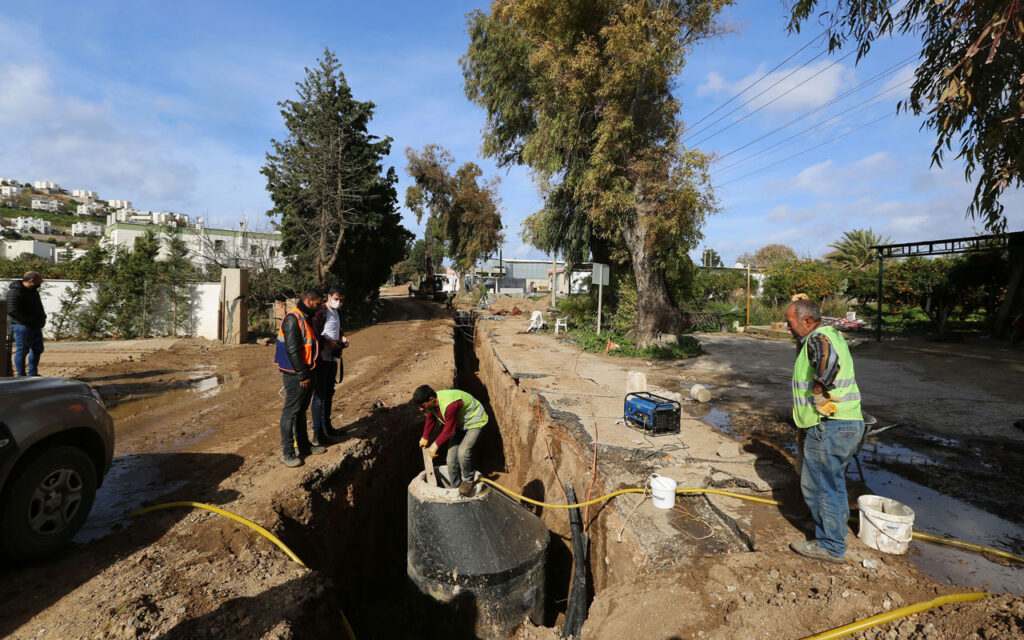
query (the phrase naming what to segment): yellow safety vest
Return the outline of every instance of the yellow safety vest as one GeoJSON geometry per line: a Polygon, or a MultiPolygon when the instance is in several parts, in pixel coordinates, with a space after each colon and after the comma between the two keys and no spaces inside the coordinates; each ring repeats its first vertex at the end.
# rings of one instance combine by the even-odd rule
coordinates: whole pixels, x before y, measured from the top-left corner
{"type": "Polygon", "coordinates": [[[853,360],[844,338],[835,328],[828,326],[820,326],[807,336],[796,360],[792,377],[793,417],[797,427],[806,428],[818,425],[823,417],[816,409],[813,402],[813,392],[815,371],[808,360],[807,345],[810,336],[819,333],[824,335],[829,339],[839,358],[839,371],[834,382],[835,388],[829,391],[830,400],[837,406],[837,412],[830,418],[841,420],[863,420],[861,409],[861,395],[855,379],[853,360]]]}

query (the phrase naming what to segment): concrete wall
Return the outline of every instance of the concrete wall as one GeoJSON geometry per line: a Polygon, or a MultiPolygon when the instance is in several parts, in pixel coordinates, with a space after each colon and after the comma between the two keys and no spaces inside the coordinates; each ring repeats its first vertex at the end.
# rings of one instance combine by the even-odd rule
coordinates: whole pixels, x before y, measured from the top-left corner
{"type": "MultiPolygon", "coordinates": [[[[218,339],[218,317],[220,290],[220,282],[204,282],[192,284],[192,316],[189,326],[178,327],[178,335],[202,337],[214,340],[218,339]]],[[[78,285],[75,281],[65,280],[46,280],[40,292],[45,311],[48,317],[47,326],[44,330],[44,335],[48,338],[52,337],[53,322],[60,309],[60,299],[68,288],[78,285]]],[[[171,334],[172,328],[157,320],[154,327],[154,335],[166,335],[171,334]]],[[[166,301],[162,300],[157,309],[157,314],[161,315],[167,311],[166,301]]],[[[94,299],[94,286],[84,295],[87,301],[94,299]]],[[[1,286],[7,287],[6,282],[1,286]]]]}

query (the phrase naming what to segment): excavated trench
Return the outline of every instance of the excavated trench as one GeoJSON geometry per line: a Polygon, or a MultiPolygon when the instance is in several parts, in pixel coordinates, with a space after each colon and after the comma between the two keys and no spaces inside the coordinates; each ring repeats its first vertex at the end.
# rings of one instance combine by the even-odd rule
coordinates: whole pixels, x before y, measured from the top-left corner
{"type": "MultiPolygon", "coordinates": [[[[410,403],[381,410],[351,426],[354,431],[372,435],[360,439],[337,465],[308,477],[294,497],[277,505],[279,535],[328,583],[316,596],[343,610],[359,639],[470,638],[478,609],[469,594],[443,606],[418,592],[407,575],[407,487],[411,479],[422,470],[422,457],[416,443],[423,418],[410,403]]],[[[496,354],[474,339],[474,323],[471,317],[456,325],[454,383],[484,403],[492,422],[478,444],[477,469],[533,499],[558,503],[564,499],[547,456],[558,462],[558,479],[584,497],[591,483],[592,441],[578,421],[530,393],[506,372],[496,354]]],[[[606,502],[591,508],[589,518],[590,551],[587,564],[588,604],[607,584],[619,584],[679,560],[677,552],[657,542],[664,532],[652,532],[646,541],[641,537],[616,542],[623,520],[622,512],[606,502]]],[[[547,561],[544,625],[561,628],[565,615],[573,565],[571,533],[566,511],[532,508],[551,530],[547,561]]],[[[717,553],[749,550],[748,544],[725,525],[693,547],[693,553],[717,553]]],[[[294,621],[298,638],[322,633],[322,621],[294,621]]],[[[628,469],[630,462],[620,451],[601,450],[602,462],[628,469]]],[[[698,505],[697,521],[717,519],[712,506],[698,505]]],[[[592,488],[594,497],[612,489],[600,475],[592,488]]],[[[686,533],[689,522],[673,522],[674,530],[686,533]]]]}

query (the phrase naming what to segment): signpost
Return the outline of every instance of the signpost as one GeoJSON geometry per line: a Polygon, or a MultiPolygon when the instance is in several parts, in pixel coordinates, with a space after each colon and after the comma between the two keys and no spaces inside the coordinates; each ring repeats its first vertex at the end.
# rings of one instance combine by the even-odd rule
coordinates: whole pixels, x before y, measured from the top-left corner
{"type": "Polygon", "coordinates": [[[592,284],[598,284],[599,290],[597,324],[597,334],[600,335],[601,331],[602,307],[603,286],[609,285],[609,279],[610,269],[608,265],[599,263],[592,263],[592,284]]]}

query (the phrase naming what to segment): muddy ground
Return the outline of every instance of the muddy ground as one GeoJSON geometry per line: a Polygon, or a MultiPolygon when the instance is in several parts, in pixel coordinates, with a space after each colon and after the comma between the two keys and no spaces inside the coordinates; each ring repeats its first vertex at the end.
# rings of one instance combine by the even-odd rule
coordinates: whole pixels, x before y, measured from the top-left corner
{"type": "MultiPolygon", "coordinates": [[[[225,346],[202,340],[182,340],[157,348],[144,344],[77,361],[91,346],[56,348],[43,357],[43,374],[75,375],[99,388],[117,422],[115,461],[88,522],[72,547],[40,565],[4,569],[0,576],[0,636],[18,638],[343,638],[341,610],[361,638],[469,637],[444,623],[453,613],[417,599],[404,582],[404,489],[419,463],[419,417],[406,403],[416,385],[449,386],[456,377],[452,323],[438,304],[401,297],[388,297],[378,324],[349,334],[353,345],[345,354],[345,378],[335,399],[335,426],[348,428],[346,439],[297,470],[279,464],[280,377],[271,365],[273,346],[225,346]],[[176,499],[217,504],[275,531],[312,569],[303,569],[247,528],[205,511],[172,509],[130,519],[127,512],[176,499]]],[[[903,351],[865,345],[854,350],[860,383],[881,424],[915,423],[890,430],[864,453],[866,482],[908,491],[931,522],[968,504],[973,527],[997,532],[995,542],[958,529],[954,514],[943,524],[958,536],[1024,553],[1018,448],[1024,436],[1004,420],[1021,411],[1019,354],[983,350],[963,357],[926,344],[903,351]],[[978,383],[964,383],[967,369],[978,373],[978,383]],[[929,513],[922,501],[938,504],[939,513],[929,513]],[[942,503],[951,494],[964,502],[942,503]]],[[[949,551],[947,561],[918,568],[914,558],[888,558],[874,568],[862,567],[863,545],[850,547],[857,562],[841,569],[806,562],[784,548],[799,525],[778,516],[765,521],[756,553],[689,556],[664,570],[670,585],[651,580],[615,586],[594,602],[587,637],[658,638],[798,637],[876,612],[958,590],[969,580],[954,569],[977,572],[977,564],[962,564],[959,552],[949,551]]],[[[697,380],[713,386],[711,407],[687,406],[714,428],[737,436],[746,448],[764,443],[785,458],[791,438],[783,422],[792,346],[747,338],[708,336],[709,356],[670,364],[629,363],[646,370],[652,383],[683,390],[697,380]]],[[[978,603],[951,606],[862,634],[861,638],[1020,638],[1024,632],[1024,606],[1020,597],[1003,596],[978,603]]],[[[517,638],[554,638],[564,612],[564,595],[553,593],[546,627],[524,627],[517,638]]],[[[497,478],[503,470],[503,452],[493,447],[483,453],[485,471],[497,478]]],[[[699,537],[685,501],[671,515],[699,537]]],[[[1021,568],[997,566],[999,579],[1019,580],[1021,568]]]]}

